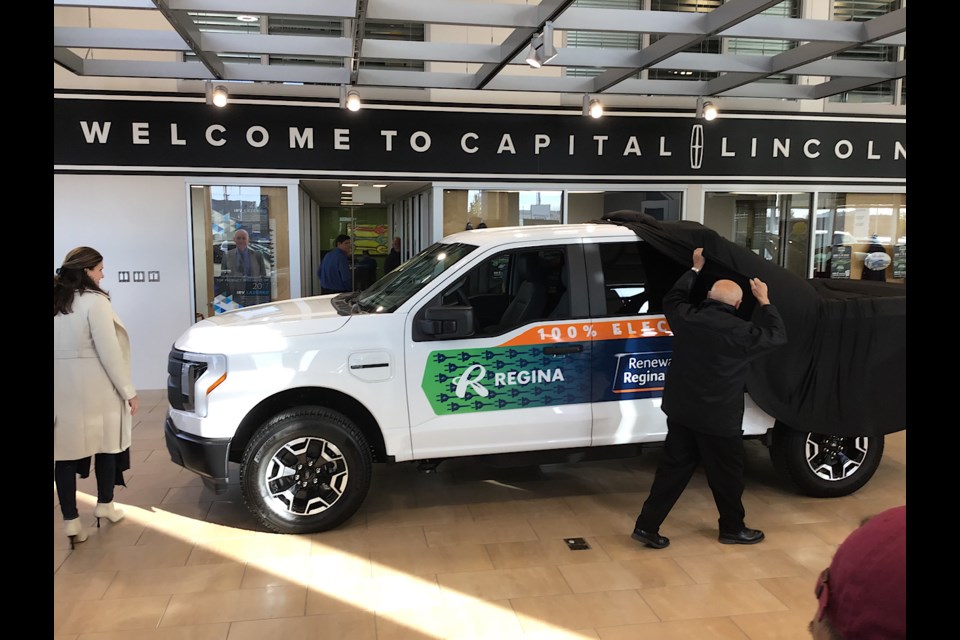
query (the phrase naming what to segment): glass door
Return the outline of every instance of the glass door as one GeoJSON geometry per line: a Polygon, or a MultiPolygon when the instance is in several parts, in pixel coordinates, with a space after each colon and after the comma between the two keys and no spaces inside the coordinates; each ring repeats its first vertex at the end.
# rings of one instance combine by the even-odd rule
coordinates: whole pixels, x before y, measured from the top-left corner
{"type": "Polygon", "coordinates": [[[708,192],[704,210],[704,221],[706,225],[736,243],[804,278],[810,277],[809,255],[811,229],[810,225],[812,201],[812,193],[712,192],[708,192]]]}
{"type": "Polygon", "coordinates": [[[195,315],[197,320],[227,311],[290,297],[287,188],[250,185],[191,185],[191,219],[192,227],[195,297],[195,315]]]}

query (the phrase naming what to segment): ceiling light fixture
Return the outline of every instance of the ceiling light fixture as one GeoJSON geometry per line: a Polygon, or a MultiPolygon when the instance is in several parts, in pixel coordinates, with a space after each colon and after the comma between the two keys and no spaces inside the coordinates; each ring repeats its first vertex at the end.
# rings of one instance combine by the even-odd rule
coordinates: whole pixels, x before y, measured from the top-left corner
{"type": "Polygon", "coordinates": [[[206,81],[205,86],[205,91],[206,103],[219,107],[223,107],[227,105],[229,101],[229,93],[226,87],[222,85],[213,86],[212,81],[206,81]]]}
{"type": "Polygon", "coordinates": [[[358,111],[362,106],[359,92],[355,89],[347,89],[345,85],[341,85],[340,90],[340,104],[341,108],[346,108],[351,111],[358,111]]]}
{"type": "Polygon", "coordinates": [[[358,111],[361,107],[361,102],[359,93],[355,90],[352,90],[347,93],[346,102],[346,106],[348,110],[354,111],[358,111]]]}
{"type": "Polygon", "coordinates": [[[706,101],[701,97],[697,99],[696,118],[708,121],[714,120],[719,114],[718,108],[711,101],[706,101]]]}
{"type": "Polygon", "coordinates": [[[583,110],[582,112],[584,116],[590,116],[596,119],[602,117],[604,112],[604,108],[602,103],[598,98],[593,98],[588,94],[584,94],[583,99],[583,110]]]}
{"type": "Polygon", "coordinates": [[[531,39],[530,46],[525,60],[527,64],[534,68],[538,68],[554,59],[558,53],[553,44],[553,25],[551,21],[547,21],[544,26],[542,32],[534,34],[531,39]]]}
{"type": "Polygon", "coordinates": [[[215,106],[220,107],[226,106],[229,100],[229,94],[226,88],[221,85],[219,85],[212,90],[212,102],[215,106]]]}
{"type": "Polygon", "coordinates": [[[258,17],[253,15],[236,15],[236,20],[243,22],[256,22],[258,19],[258,17]]]}

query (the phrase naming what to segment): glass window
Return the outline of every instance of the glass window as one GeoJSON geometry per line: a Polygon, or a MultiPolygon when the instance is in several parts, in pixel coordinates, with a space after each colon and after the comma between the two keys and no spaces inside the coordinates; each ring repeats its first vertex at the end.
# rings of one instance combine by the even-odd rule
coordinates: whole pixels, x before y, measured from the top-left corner
{"type": "MultiPolygon", "coordinates": [[[[718,54],[723,52],[740,55],[761,55],[767,57],[772,57],[796,47],[796,42],[779,39],[731,38],[711,37],[685,49],[686,52],[697,53],[718,54]]],[[[656,11],[698,12],[703,13],[713,11],[722,5],[722,0],[651,0],[650,9],[656,11]]],[[[658,80],[708,80],[722,75],[716,72],[656,68],[648,70],[648,78],[658,80]]],[[[789,18],[796,18],[800,16],[798,0],[786,0],[763,11],[760,15],[789,18]]],[[[764,79],[763,82],[791,84],[793,80],[791,75],[777,74],[764,79]]],[[[650,44],[654,43],[665,36],[665,34],[650,34],[650,44]]]]}
{"type": "MultiPolygon", "coordinates": [[[[631,242],[604,243],[599,245],[600,255],[603,277],[606,308],[604,314],[592,314],[609,317],[638,315],[651,312],[651,302],[648,297],[646,272],[640,252],[642,242],[635,241],[631,242]]],[[[653,306],[659,310],[661,300],[656,300],[653,306]]]]}
{"type": "Polygon", "coordinates": [[[591,311],[592,317],[619,317],[662,313],[663,297],[689,265],[681,264],[652,247],[650,243],[638,240],[607,242],[586,246],[588,265],[593,259],[589,254],[595,250],[599,259],[599,269],[602,273],[603,301],[593,300],[591,311]]]}
{"type": "Polygon", "coordinates": [[[566,191],[566,212],[564,212],[564,191],[538,190],[506,191],[490,189],[444,189],[443,212],[443,235],[476,228],[544,224],[576,223],[598,220],[606,213],[622,210],[640,211],[662,221],[680,220],[682,216],[683,191],[609,191],[589,189],[566,191]]]}
{"type": "Polygon", "coordinates": [[[660,221],[680,221],[682,213],[683,191],[613,191],[573,190],[568,192],[567,204],[568,212],[567,221],[571,223],[586,222],[600,219],[603,214],[623,210],[636,211],[647,214],[660,221]]]}
{"type": "Polygon", "coordinates": [[[444,190],[443,236],[459,231],[490,227],[515,226],[562,223],[562,191],[530,190],[444,190]]]}
{"type": "Polygon", "coordinates": [[[195,310],[197,320],[234,309],[290,298],[287,189],[283,187],[265,187],[249,185],[193,185],[191,189],[191,211],[194,248],[195,310]]]}
{"type": "Polygon", "coordinates": [[[761,257],[784,267],[800,277],[809,278],[808,264],[810,236],[810,211],[812,203],[812,194],[803,192],[791,193],[707,192],[704,208],[704,224],[729,240],[752,251],[761,257]]]}
{"type": "MultiPolygon", "coordinates": [[[[835,2],[833,10],[833,19],[840,21],[863,22],[879,17],[901,8],[901,0],[856,0],[845,2],[835,2]]],[[[847,103],[873,103],[892,104],[896,95],[896,81],[885,81],[829,97],[828,101],[847,103]]],[[[839,60],[854,60],[876,62],[895,62],[901,54],[900,47],[871,42],[835,54],[833,58],[839,60]]]]}
{"type": "MultiPolygon", "coordinates": [[[[585,31],[572,29],[565,32],[564,46],[572,48],[582,47],[604,49],[627,49],[638,50],[642,49],[642,34],[626,32],[592,31],[585,31]]],[[[580,8],[591,8],[637,10],[644,9],[642,0],[575,0],[573,6],[580,8]]],[[[565,75],[572,77],[592,77],[603,73],[606,69],[595,67],[583,67],[569,66],[565,68],[565,75]]],[[[639,73],[633,76],[638,77],[639,73]]]]}
{"type": "Polygon", "coordinates": [[[721,235],[804,278],[866,279],[905,284],[906,266],[905,194],[877,193],[820,193],[814,209],[812,193],[751,193],[707,192],[704,206],[704,224],[721,235]]]}
{"type": "MultiPolygon", "coordinates": [[[[243,19],[237,14],[200,12],[187,12],[187,16],[199,33],[233,33],[260,34],[331,39],[344,36],[344,20],[320,16],[298,15],[258,15],[243,19]]],[[[271,54],[266,56],[220,52],[219,56],[229,58],[234,62],[277,65],[309,65],[323,67],[342,67],[342,57],[312,56],[300,54],[271,54]]],[[[399,23],[368,20],[364,24],[364,38],[380,40],[424,41],[425,28],[423,23],[399,23]]],[[[364,68],[383,68],[424,71],[423,60],[365,60],[360,64],[364,68]]],[[[184,61],[195,61],[199,58],[191,51],[183,54],[184,61]]]]}
{"type": "Polygon", "coordinates": [[[395,310],[423,287],[471,252],[477,247],[463,243],[451,244],[436,243],[390,272],[356,297],[354,301],[359,311],[374,313],[389,313],[395,310]]]}
{"type": "Polygon", "coordinates": [[[818,200],[815,242],[815,277],[838,279],[855,279],[906,283],[906,207],[904,194],[838,193],[821,193],[818,200]]]}
{"type": "Polygon", "coordinates": [[[546,319],[569,319],[569,305],[564,303],[566,288],[564,274],[567,270],[567,253],[564,247],[550,246],[499,253],[483,261],[441,294],[441,304],[469,304],[473,309],[474,337],[500,334],[528,323],[546,319]]]}

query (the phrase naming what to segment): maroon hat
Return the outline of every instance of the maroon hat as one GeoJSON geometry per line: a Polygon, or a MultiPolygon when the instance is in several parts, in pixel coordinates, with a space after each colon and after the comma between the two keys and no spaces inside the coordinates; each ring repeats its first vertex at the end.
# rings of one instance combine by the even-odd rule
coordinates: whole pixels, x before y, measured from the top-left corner
{"type": "Polygon", "coordinates": [[[838,548],[828,569],[822,573],[817,583],[816,593],[819,603],[816,618],[821,619],[825,611],[832,627],[846,640],[889,640],[906,638],[906,505],[884,511],[872,517],[848,536],[838,548]]]}

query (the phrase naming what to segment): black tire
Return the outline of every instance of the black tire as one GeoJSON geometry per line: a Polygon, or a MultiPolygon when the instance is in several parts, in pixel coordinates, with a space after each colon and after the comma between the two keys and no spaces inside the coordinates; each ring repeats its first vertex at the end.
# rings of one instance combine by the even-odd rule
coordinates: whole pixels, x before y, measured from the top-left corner
{"type": "Polygon", "coordinates": [[[335,528],[353,515],[364,501],[370,485],[372,465],[370,448],[362,432],[344,415],[326,408],[309,406],[291,409],[277,415],[262,426],[251,439],[244,452],[240,470],[240,481],[244,502],[259,522],[272,531],[293,534],[314,533],[335,528]]]}
{"type": "Polygon", "coordinates": [[[876,472],[883,454],[884,435],[851,437],[833,436],[799,431],[778,423],[774,430],[770,451],[771,459],[776,470],[797,488],[800,493],[813,497],[837,497],[852,494],[864,486],[876,472]]]}

